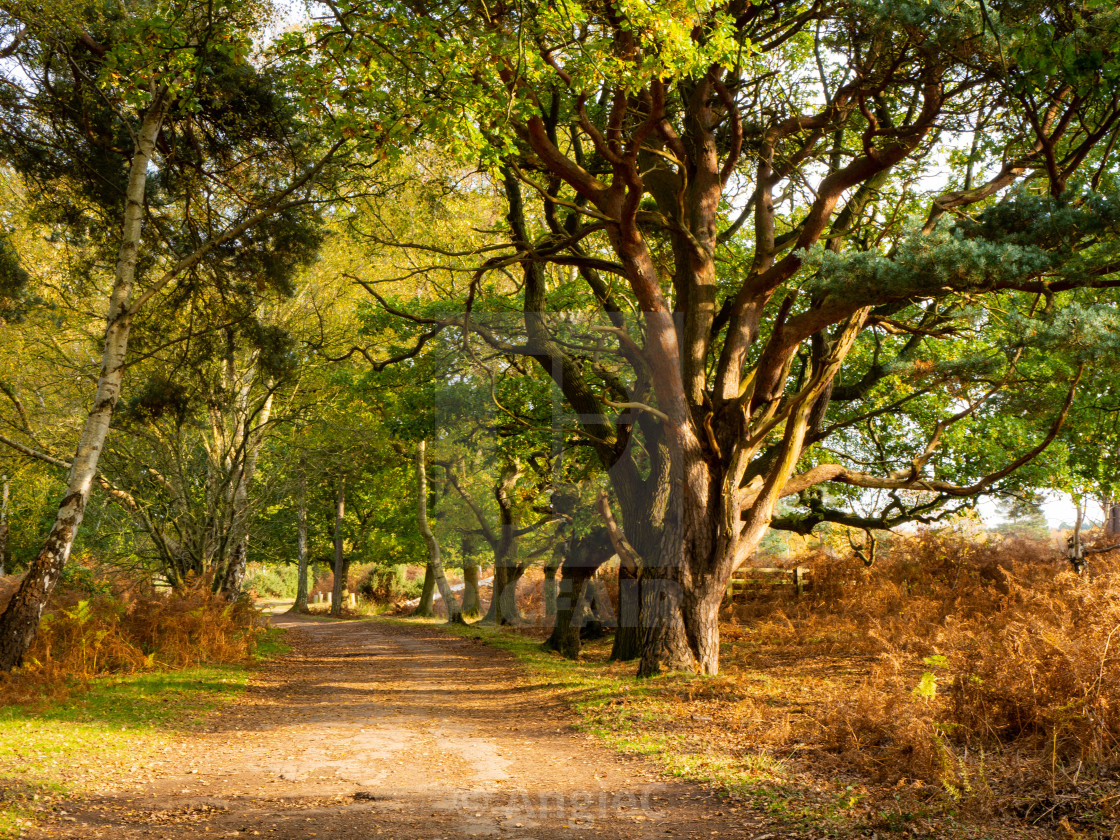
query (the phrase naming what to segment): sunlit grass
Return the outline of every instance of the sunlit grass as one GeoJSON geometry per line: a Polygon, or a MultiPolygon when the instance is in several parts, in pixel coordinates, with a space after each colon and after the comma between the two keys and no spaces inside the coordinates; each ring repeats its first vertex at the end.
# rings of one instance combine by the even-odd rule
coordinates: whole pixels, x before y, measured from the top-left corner
{"type": "MultiPolygon", "coordinates": [[[[75,686],[66,700],[44,700],[36,704],[0,706],[0,838],[15,838],[35,811],[50,806],[53,801],[125,772],[141,769],[180,732],[199,726],[214,709],[228,704],[244,692],[250,673],[244,665],[200,666],[182,670],[96,678],[84,686],[75,686]]],[[[289,648],[280,629],[269,629],[258,642],[254,656],[260,660],[285,653],[289,648]]]]}

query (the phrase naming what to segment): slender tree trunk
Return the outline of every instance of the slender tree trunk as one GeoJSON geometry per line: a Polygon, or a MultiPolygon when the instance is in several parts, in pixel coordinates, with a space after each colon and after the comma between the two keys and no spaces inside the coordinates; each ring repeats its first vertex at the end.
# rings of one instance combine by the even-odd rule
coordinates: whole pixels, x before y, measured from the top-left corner
{"type": "Polygon", "coordinates": [[[429,555],[429,567],[447,611],[449,623],[464,623],[458,602],[447,581],[443,566],[438,542],[430,526],[427,513],[428,503],[428,486],[426,468],[426,441],[422,440],[418,443],[417,456],[418,498],[417,506],[418,516],[418,527],[427,547],[429,555]]]}
{"type": "Polygon", "coordinates": [[[433,606],[436,587],[434,571],[429,563],[425,565],[425,575],[418,605],[412,614],[414,617],[431,617],[435,614],[433,606]]]}
{"type": "Polygon", "coordinates": [[[1084,508],[1081,497],[1074,496],[1074,501],[1076,508],[1076,519],[1073,531],[1067,542],[1067,555],[1073,569],[1080,576],[1086,567],[1085,554],[1081,538],[1081,532],[1084,520],[1084,508]]]}
{"type": "Polygon", "coordinates": [[[6,572],[8,553],[9,530],[8,517],[9,495],[9,480],[7,476],[3,476],[2,495],[2,502],[0,502],[0,576],[4,576],[6,572]]]}
{"type": "Polygon", "coordinates": [[[619,528],[615,520],[606,493],[601,493],[597,501],[597,506],[603,519],[611,544],[619,558],[619,594],[616,606],[617,627],[610,657],[611,661],[627,661],[638,658],[641,654],[641,607],[639,554],[619,528]]]}
{"type": "Polygon", "coordinates": [[[240,472],[234,491],[232,529],[235,535],[234,549],[222,583],[221,592],[228,600],[234,600],[240,595],[246,569],[249,537],[249,487],[253,479],[263,439],[261,431],[269,422],[274,395],[269,393],[261,408],[254,427],[247,408],[249,385],[245,385],[239,410],[244,414],[245,451],[240,472]]]}
{"type": "Polygon", "coordinates": [[[482,510],[468,491],[457,479],[453,472],[449,472],[449,480],[471,509],[480,526],[482,534],[492,549],[494,558],[491,599],[482,623],[499,625],[521,622],[516,600],[516,586],[527,567],[516,563],[518,544],[513,501],[510,494],[522,472],[517,462],[506,464],[498,483],[492,490],[499,509],[499,523],[497,531],[492,528],[482,510]]]}
{"type": "Polygon", "coordinates": [[[306,475],[301,471],[297,507],[297,548],[298,566],[296,599],[292,609],[297,612],[306,612],[308,608],[308,549],[306,475]]]}
{"type": "Polygon", "coordinates": [[[334,576],[332,593],[331,616],[341,616],[343,595],[346,583],[345,577],[346,571],[344,560],[343,541],[343,530],[345,510],[345,478],[341,478],[336,499],[334,530],[334,561],[333,568],[334,576]]]}
{"type": "Polygon", "coordinates": [[[19,589],[0,617],[0,670],[10,670],[19,665],[34,638],[45,606],[67,561],[86,509],[98,462],[122,385],[130,330],[133,316],[131,305],[144,217],[144,201],[149,162],[162,123],[166,105],[166,91],[156,96],[140,127],[130,167],[125,199],[124,219],[112,291],[107,314],[100,373],[92,408],[88,414],[67,482],[67,491],[60,504],[51,530],[39,553],[31,563],[19,589]]]}

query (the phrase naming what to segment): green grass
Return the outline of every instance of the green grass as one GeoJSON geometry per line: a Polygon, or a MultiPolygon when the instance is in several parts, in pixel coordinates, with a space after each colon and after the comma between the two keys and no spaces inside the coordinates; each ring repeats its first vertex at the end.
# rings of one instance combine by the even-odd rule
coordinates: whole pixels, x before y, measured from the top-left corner
{"type": "MultiPolygon", "coordinates": [[[[86,785],[141,767],[170,742],[175,734],[201,725],[212,710],[228,704],[244,692],[249,679],[249,669],[244,665],[201,666],[183,670],[96,678],[65,701],[47,701],[31,706],[0,706],[0,838],[19,837],[21,828],[36,811],[51,806],[53,801],[80,792],[86,785]]],[[[263,635],[255,650],[255,659],[266,659],[289,651],[281,629],[271,628],[263,635]]]]}
{"type": "Polygon", "coordinates": [[[285,631],[281,628],[269,627],[258,637],[253,654],[255,660],[261,661],[273,658],[290,652],[291,648],[285,637],[285,631]]]}

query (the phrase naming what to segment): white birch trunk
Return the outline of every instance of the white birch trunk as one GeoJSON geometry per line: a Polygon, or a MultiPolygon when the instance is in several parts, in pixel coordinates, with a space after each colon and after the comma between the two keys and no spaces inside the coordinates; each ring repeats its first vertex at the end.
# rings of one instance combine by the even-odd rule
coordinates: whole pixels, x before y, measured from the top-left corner
{"type": "Polygon", "coordinates": [[[107,315],[101,368],[96,391],[70,471],[66,495],[60,504],[54,524],[41,550],[30,566],[19,589],[0,618],[0,670],[10,670],[19,665],[33,640],[49,597],[68,558],[81,523],[97,471],[97,465],[120,393],[133,314],[131,306],[142,231],[148,165],[165,113],[165,92],[161,92],[150,107],[137,134],[137,145],[130,164],[121,240],[107,315]]]}

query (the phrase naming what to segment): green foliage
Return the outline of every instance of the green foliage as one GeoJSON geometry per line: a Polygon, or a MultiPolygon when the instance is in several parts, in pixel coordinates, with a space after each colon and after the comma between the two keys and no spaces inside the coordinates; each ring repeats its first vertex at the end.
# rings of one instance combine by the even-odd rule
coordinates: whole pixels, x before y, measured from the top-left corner
{"type": "Polygon", "coordinates": [[[295,599],[298,580],[298,570],[295,565],[289,564],[260,563],[251,565],[247,571],[242,588],[253,597],[261,599],[295,599]]]}
{"type": "Polygon", "coordinates": [[[423,586],[423,574],[416,574],[416,568],[403,564],[397,564],[389,567],[373,567],[358,583],[358,593],[372,603],[382,604],[414,599],[420,596],[423,586]]]}
{"type": "Polygon", "coordinates": [[[972,293],[1021,287],[1045,275],[1052,285],[1066,281],[1086,282],[1113,260],[1120,226],[1120,195],[1096,192],[1064,195],[1059,199],[1018,192],[979,214],[979,219],[940,225],[933,234],[912,232],[902,238],[887,255],[876,250],[859,250],[836,253],[818,244],[806,257],[806,266],[815,272],[805,284],[806,291],[822,295],[825,301],[840,299],[883,303],[940,296],[947,292],[972,293]]]}
{"type": "Polygon", "coordinates": [[[64,567],[59,580],[59,586],[89,596],[105,595],[111,592],[111,585],[105,578],[86,565],[79,563],[71,563],[64,567]]]}
{"type": "Polygon", "coordinates": [[[18,255],[7,237],[0,235],[0,320],[8,322],[17,321],[21,316],[26,299],[30,276],[21,263],[18,255]]]}

